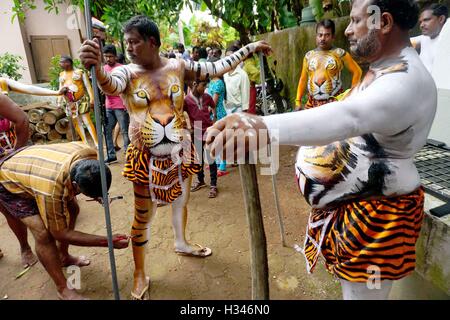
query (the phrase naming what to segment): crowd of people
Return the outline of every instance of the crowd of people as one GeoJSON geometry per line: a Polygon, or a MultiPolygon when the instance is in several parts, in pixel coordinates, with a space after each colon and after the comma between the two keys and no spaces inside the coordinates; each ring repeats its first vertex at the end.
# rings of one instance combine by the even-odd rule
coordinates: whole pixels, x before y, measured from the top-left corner
{"type": "MultiPolygon", "coordinates": [[[[145,246],[149,240],[147,231],[159,205],[171,205],[173,209],[174,248],[177,254],[203,258],[213,254],[210,248],[189,243],[185,236],[189,193],[206,187],[204,165],[208,165],[210,176],[209,198],[218,197],[218,177],[227,174],[226,149],[242,131],[247,142],[257,139],[250,131],[267,130],[272,143],[301,146],[295,167],[299,188],[312,208],[303,252],[306,258],[308,271],[313,271],[320,253],[324,256],[328,270],[340,278],[345,299],[386,299],[393,282],[411,273],[415,266],[415,246],[423,216],[424,193],[413,160],[414,155],[424,145],[433,121],[437,103],[436,87],[430,74],[439,36],[448,18],[448,8],[435,4],[425,7],[420,14],[417,5],[407,0],[392,2],[372,0],[357,0],[352,3],[351,21],[345,32],[350,44],[350,53],[333,45],[336,29],[332,20],[326,19],[318,23],[316,29],[316,48],[306,53],[301,70],[296,101],[297,112],[263,117],[256,116],[256,85],[260,83],[258,52],[270,55],[271,47],[265,40],[243,45],[238,40],[225,49],[193,47],[191,56],[180,43],[166,56],[160,53],[161,41],[157,25],[146,16],[134,16],[124,26],[124,37],[130,62],[121,61],[113,44],[100,46],[100,40],[86,40],[80,49],[80,59],[86,68],[94,67],[104,99],[107,165],[117,162],[117,147],[114,130],[118,126],[122,133],[125,162],[122,175],[134,185],[134,217],[130,235],[114,235],[113,242],[116,249],[127,248],[131,240],[134,261],[133,299],[145,299],[150,285],[145,269],[145,246]],[[383,285],[380,290],[369,290],[366,285],[369,275],[366,271],[372,266],[378,266],[383,285]],[[381,8],[380,29],[369,29],[367,7],[374,4],[381,8]],[[341,73],[345,66],[353,78],[349,88],[344,88],[341,73]],[[410,39],[409,32],[419,21],[423,35],[410,39]],[[370,64],[364,76],[356,60],[370,64]]],[[[86,257],[74,257],[69,254],[69,245],[107,247],[106,237],[75,231],[75,222],[80,211],[76,196],[81,193],[101,203],[99,160],[84,131],[86,126],[95,147],[97,135],[90,114],[94,101],[90,81],[86,72],[75,68],[71,57],[63,56],[61,60],[60,89],[56,91],[21,84],[8,79],[0,79],[0,115],[1,119],[0,158],[0,209],[20,243],[23,265],[28,266],[40,261],[56,285],[58,297],[65,299],[83,298],[74,290],[67,287],[62,267],[69,265],[87,266],[90,262],[86,257]],[[7,95],[9,90],[30,94],[59,96],[58,102],[71,119],[83,142],[27,146],[28,124],[23,112],[7,95]],[[27,229],[36,239],[35,257],[27,241],[27,229]]],[[[259,140],[236,148],[251,146],[264,147],[259,140]]],[[[111,185],[111,173],[107,166],[107,185],[111,185]]]]}

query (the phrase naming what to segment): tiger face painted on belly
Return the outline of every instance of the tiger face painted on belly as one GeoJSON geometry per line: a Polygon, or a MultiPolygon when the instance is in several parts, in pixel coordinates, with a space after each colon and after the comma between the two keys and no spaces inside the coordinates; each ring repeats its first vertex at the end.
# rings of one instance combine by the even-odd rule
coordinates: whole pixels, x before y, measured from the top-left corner
{"type": "Polygon", "coordinates": [[[167,67],[173,72],[168,71],[168,76],[162,77],[158,77],[154,75],[142,75],[131,79],[130,83],[124,95],[125,102],[128,107],[130,115],[130,125],[129,132],[131,143],[140,149],[147,148],[153,155],[158,156],[170,155],[171,153],[181,151],[181,145],[184,139],[183,131],[185,122],[183,114],[183,107],[184,93],[181,79],[176,75],[180,73],[175,65],[167,67]]]}

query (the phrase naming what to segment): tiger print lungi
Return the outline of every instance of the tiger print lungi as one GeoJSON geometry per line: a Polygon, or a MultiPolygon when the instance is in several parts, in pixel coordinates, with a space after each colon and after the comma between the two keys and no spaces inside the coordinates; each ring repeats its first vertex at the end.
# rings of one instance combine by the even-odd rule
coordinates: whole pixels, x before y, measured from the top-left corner
{"type": "Polygon", "coordinates": [[[307,262],[307,269],[310,274],[315,266],[321,252],[325,259],[327,269],[338,277],[353,282],[366,282],[373,275],[374,265],[380,273],[380,280],[397,280],[404,277],[414,271],[416,258],[415,251],[415,246],[420,230],[424,214],[424,192],[421,188],[409,194],[386,199],[353,202],[344,204],[333,210],[325,210],[313,209],[309,220],[305,242],[304,252],[307,262]]]}
{"type": "Polygon", "coordinates": [[[158,203],[169,204],[176,200],[183,193],[181,182],[190,176],[199,172],[201,168],[197,158],[195,148],[192,143],[188,154],[183,154],[183,148],[180,152],[180,160],[174,163],[170,155],[166,157],[158,157],[152,156],[150,152],[147,148],[139,149],[130,142],[126,155],[126,163],[122,175],[132,182],[149,186],[152,201],[157,201],[158,203]],[[151,171],[151,182],[149,178],[149,171],[151,171]]]}

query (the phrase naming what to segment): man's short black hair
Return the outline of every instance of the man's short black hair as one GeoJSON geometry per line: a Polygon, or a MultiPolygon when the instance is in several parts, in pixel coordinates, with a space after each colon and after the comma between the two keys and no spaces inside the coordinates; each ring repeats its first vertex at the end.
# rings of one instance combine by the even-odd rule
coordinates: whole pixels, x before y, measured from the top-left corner
{"type": "Polygon", "coordinates": [[[158,26],[151,19],[144,15],[138,15],[140,16],[135,16],[126,22],[123,28],[123,33],[127,33],[134,29],[136,29],[143,39],[147,41],[152,36],[155,40],[157,45],[159,46],[161,45],[160,34],[158,26]]]}
{"type": "Polygon", "coordinates": [[[333,36],[335,35],[335,31],[336,29],[334,21],[333,21],[329,19],[325,19],[316,24],[316,33],[321,25],[324,29],[331,29],[332,34],[333,36]]]}
{"type": "MultiPolygon", "coordinates": [[[[87,159],[85,160],[81,160],[71,169],[70,174],[70,178],[72,182],[76,182],[80,189],[81,193],[91,198],[95,198],[102,197],[102,192],[100,170],[100,161],[91,159],[87,159]]],[[[111,172],[109,168],[105,165],[107,185],[107,189],[109,190],[111,184],[112,178],[111,172]]]]}
{"type": "Polygon", "coordinates": [[[115,56],[117,56],[117,51],[115,46],[111,44],[107,44],[109,45],[104,46],[103,51],[104,54],[111,54],[115,56]]]}
{"type": "Polygon", "coordinates": [[[192,52],[199,51],[200,51],[200,47],[199,46],[195,46],[192,48],[192,52]]]}
{"type": "Polygon", "coordinates": [[[66,61],[70,63],[73,67],[73,60],[70,56],[66,55],[62,55],[60,59],[60,62],[66,62],[66,61]]]}
{"type": "Polygon", "coordinates": [[[239,50],[240,49],[239,47],[235,45],[231,45],[231,46],[227,48],[226,52],[235,52],[239,50]]]}
{"type": "Polygon", "coordinates": [[[443,4],[433,3],[427,5],[423,8],[422,12],[427,10],[431,10],[433,15],[437,17],[444,16],[446,20],[448,17],[448,8],[443,4]]]}
{"type": "Polygon", "coordinates": [[[201,47],[199,49],[199,58],[202,59],[207,59],[208,55],[208,53],[206,49],[207,48],[201,47]]]}
{"type": "Polygon", "coordinates": [[[178,43],[176,46],[177,49],[182,50],[184,51],[185,49],[184,45],[182,43],[178,43]]]}
{"type": "Polygon", "coordinates": [[[415,0],[372,0],[371,4],[379,7],[382,13],[387,12],[391,14],[394,19],[394,23],[398,25],[402,30],[409,30],[413,28],[417,23],[419,16],[419,9],[418,5],[415,0]]]}

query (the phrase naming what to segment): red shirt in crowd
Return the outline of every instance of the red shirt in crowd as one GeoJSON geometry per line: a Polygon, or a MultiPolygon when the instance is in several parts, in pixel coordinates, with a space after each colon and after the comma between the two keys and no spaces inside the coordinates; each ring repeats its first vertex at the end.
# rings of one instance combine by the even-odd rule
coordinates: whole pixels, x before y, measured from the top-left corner
{"type": "Polygon", "coordinates": [[[203,97],[198,98],[191,94],[189,94],[185,97],[184,104],[184,109],[187,113],[189,117],[190,122],[193,129],[201,130],[203,135],[208,127],[212,126],[213,123],[211,119],[209,107],[215,108],[215,104],[212,98],[209,94],[205,93],[201,96],[203,97]]]}

